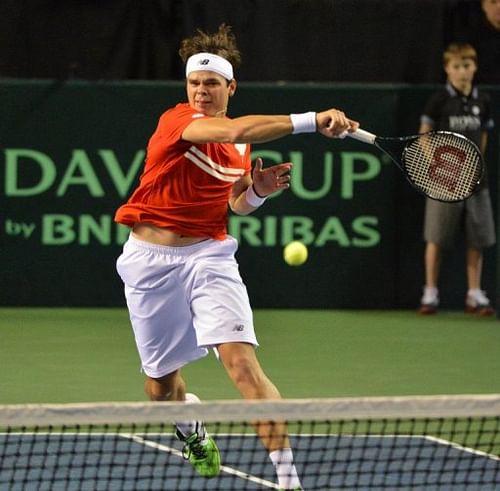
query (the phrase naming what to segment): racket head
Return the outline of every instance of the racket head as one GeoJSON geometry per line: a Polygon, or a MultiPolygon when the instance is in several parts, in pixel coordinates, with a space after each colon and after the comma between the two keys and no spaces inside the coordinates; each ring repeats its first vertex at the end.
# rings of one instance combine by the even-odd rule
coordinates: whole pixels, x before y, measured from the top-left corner
{"type": "Polygon", "coordinates": [[[483,158],[479,149],[475,143],[463,135],[448,131],[432,131],[408,138],[401,156],[401,167],[410,183],[422,193],[432,199],[445,202],[456,202],[465,200],[475,192],[483,176],[484,167],[483,158]]]}

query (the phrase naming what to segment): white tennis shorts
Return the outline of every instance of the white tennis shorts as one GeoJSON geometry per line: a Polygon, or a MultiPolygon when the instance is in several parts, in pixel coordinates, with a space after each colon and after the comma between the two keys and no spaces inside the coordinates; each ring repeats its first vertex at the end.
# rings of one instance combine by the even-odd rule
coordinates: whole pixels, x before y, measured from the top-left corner
{"type": "Polygon", "coordinates": [[[117,270],[124,283],[126,300],[143,371],[152,378],[162,377],[207,354],[210,347],[229,342],[243,342],[258,345],[255,334],[252,313],[246,288],[242,281],[234,254],[238,246],[236,240],[229,236],[223,241],[209,239],[191,246],[173,247],[157,245],[142,241],[130,236],[117,262],[117,270]]]}

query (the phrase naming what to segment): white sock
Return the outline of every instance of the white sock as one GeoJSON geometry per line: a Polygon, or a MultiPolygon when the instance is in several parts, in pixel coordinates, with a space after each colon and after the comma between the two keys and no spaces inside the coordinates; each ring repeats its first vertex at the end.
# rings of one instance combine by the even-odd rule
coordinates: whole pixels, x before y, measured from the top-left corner
{"type": "MultiPolygon", "coordinates": [[[[183,421],[177,422],[175,424],[178,430],[186,437],[188,437],[194,433],[197,432],[199,436],[203,439],[205,438],[205,432],[204,425],[199,421],[183,421]]],[[[185,403],[199,403],[200,399],[195,395],[190,393],[186,393],[185,403]]]]}
{"type": "MultiPolygon", "coordinates": [[[[196,432],[199,427],[197,421],[184,421],[182,422],[176,422],[175,425],[177,428],[182,434],[186,438],[196,432]]],[[[203,439],[203,435],[201,435],[202,437],[203,439]]]]}
{"type": "Polygon", "coordinates": [[[293,489],[301,486],[300,480],[293,462],[293,454],[291,448],[285,448],[272,451],[269,456],[275,468],[279,486],[285,489],[293,489]]]}
{"type": "Polygon", "coordinates": [[[424,288],[423,295],[421,299],[421,302],[425,304],[429,304],[433,303],[438,300],[438,289],[435,287],[429,287],[425,286],[424,288]]]}

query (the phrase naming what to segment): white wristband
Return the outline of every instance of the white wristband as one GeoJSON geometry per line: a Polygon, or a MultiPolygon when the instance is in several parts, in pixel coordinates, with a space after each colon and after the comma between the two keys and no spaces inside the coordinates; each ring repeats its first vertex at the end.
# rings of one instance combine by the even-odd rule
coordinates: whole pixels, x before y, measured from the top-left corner
{"type": "Polygon", "coordinates": [[[245,196],[247,203],[251,206],[255,208],[257,208],[261,206],[265,201],[268,197],[261,197],[257,195],[252,184],[247,188],[245,196]]]}
{"type": "Polygon", "coordinates": [[[290,118],[292,123],[293,129],[292,134],[305,133],[311,133],[316,132],[316,112],[306,112],[308,113],[294,114],[290,114],[290,118]]]}

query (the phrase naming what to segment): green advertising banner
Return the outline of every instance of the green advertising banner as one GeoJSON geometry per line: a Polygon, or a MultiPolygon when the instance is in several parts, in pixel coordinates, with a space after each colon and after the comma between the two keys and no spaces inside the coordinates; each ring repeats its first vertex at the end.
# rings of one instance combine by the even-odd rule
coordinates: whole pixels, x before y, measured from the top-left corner
{"type": "MultiPolygon", "coordinates": [[[[123,306],[122,285],[115,271],[115,263],[129,230],[112,222],[115,209],[128,198],[141,173],[147,141],[161,112],[185,98],[182,83],[125,83],[4,81],[0,84],[2,156],[0,245],[3,259],[0,304],[7,306],[123,306]]],[[[252,158],[262,157],[266,166],[285,161],[294,162],[290,190],[270,198],[253,216],[230,216],[229,231],[239,242],[238,261],[254,307],[381,308],[416,306],[423,278],[422,263],[423,245],[421,237],[423,198],[408,186],[398,169],[374,147],[349,139],[331,141],[319,135],[305,134],[253,146],[252,158]],[[282,247],[292,240],[301,240],[309,247],[309,259],[303,266],[289,267],[282,259],[282,247]]],[[[240,84],[229,111],[232,116],[254,113],[287,113],[338,107],[362,123],[363,128],[386,136],[416,132],[420,110],[430,89],[387,86],[342,86],[322,84],[240,84]]],[[[450,285],[458,284],[462,296],[462,273],[451,271],[450,285]]]]}

